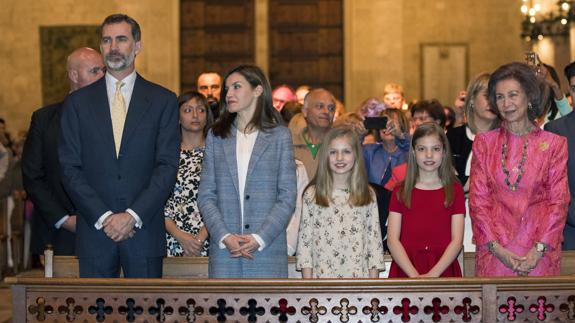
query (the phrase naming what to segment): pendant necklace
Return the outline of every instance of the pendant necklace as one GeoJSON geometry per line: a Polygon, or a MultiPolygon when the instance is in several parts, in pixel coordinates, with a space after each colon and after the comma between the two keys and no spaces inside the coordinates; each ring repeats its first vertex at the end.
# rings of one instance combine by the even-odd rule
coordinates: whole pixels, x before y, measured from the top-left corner
{"type": "Polygon", "coordinates": [[[526,136],[522,149],[522,154],[521,159],[519,163],[513,170],[517,173],[517,178],[513,185],[510,181],[510,172],[507,168],[508,148],[507,141],[503,144],[502,149],[502,169],[505,176],[505,183],[511,191],[516,191],[517,187],[520,182],[525,171],[524,167],[527,157],[527,149],[529,141],[526,136]]]}

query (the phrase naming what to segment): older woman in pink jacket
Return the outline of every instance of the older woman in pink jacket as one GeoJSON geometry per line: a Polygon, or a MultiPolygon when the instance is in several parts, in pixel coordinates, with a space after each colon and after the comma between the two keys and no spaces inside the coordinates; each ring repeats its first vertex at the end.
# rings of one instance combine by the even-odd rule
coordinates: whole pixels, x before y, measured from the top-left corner
{"type": "Polygon", "coordinates": [[[478,135],[474,141],[470,180],[470,213],[473,223],[473,233],[477,244],[476,261],[476,276],[540,276],[560,274],[560,257],[562,233],[566,218],[569,196],[567,177],[567,139],[540,129],[533,121],[544,112],[547,89],[530,67],[521,63],[512,63],[502,66],[491,76],[488,87],[489,99],[503,121],[500,128],[478,135]]]}

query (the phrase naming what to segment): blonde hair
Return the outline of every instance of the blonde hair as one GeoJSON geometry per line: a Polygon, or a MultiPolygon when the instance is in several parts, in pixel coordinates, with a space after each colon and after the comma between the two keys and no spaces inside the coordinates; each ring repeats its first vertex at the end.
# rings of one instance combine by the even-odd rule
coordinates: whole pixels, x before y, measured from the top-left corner
{"type": "Polygon", "coordinates": [[[402,132],[404,133],[408,133],[410,129],[410,123],[405,114],[403,110],[395,109],[387,109],[383,111],[382,111],[380,115],[380,116],[384,117],[384,116],[389,118],[387,119],[392,119],[394,114],[395,115],[397,116],[398,122],[402,132]]]}
{"type": "Polygon", "coordinates": [[[354,165],[352,167],[350,176],[348,178],[348,186],[350,191],[349,200],[350,205],[357,206],[364,206],[374,201],[369,186],[362,151],[361,144],[357,135],[352,128],[344,126],[339,126],[331,129],[325,136],[318,154],[318,168],[315,176],[308,187],[315,185],[315,203],[321,206],[328,207],[332,196],[333,188],[333,177],[329,163],[329,152],[332,141],[338,138],[346,138],[351,146],[355,159],[354,165]]]}
{"type": "Polygon", "coordinates": [[[403,98],[404,94],[403,89],[401,85],[394,83],[389,83],[384,86],[384,90],[383,95],[384,96],[390,93],[399,93],[403,98]]]}
{"type": "Polygon", "coordinates": [[[432,136],[437,136],[443,147],[443,155],[441,164],[438,170],[438,174],[442,184],[445,196],[444,205],[446,207],[450,206],[453,202],[454,198],[454,191],[453,184],[458,181],[452,164],[450,146],[444,131],[440,126],[435,123],[425,123],[416,128],[412,138],[410,149],[408,156],[407,169],[406,176],[397,193],[397,197],[409,208],[411,207],[411,201],[412,191],[416,184],[419,177],[419,169],[415,155],[415,147],[418,140],[423,137],[432,136]]]}
{"type": "Polygon", "coordinates": [[[350,128],[355,131],[356,134],[361,138],[367,134],[367,130],[363,126],[363,119],[358,113],[354,112],[348,112],[341,115],[338,119],[333,122],[333,128],[340,127],[346,127],[350,128]]]}
{"type": "MultiPolygon", "coordinates": [[[[388,122],[390,122],[394,115],[397,116],[397,117],[401,132],[405,134],[408,134],[410,129],[410,123],[402,109],[385,109],[380,113],[380,117],[386,117],[388,118],[388,122]]],[[[374,131],[374,135],[376,139],[376,141],[380,142],[384,139],[381,138],[380,131],[374,131]]]]}
{"type": "MultiPolygon", "coordinates": [[[[480,93],[484,90],[487,95],[488,85],[490,74],[488,73],[481,73],[474,78],[469,84],[467,89],[467,93],[464,105],[464,110],[467,120],[467,125],[472,132],[472,133],[477,134],[478,130],[475,124],[475,118],[473,110],[475,109],[474,102],[480,93]]],[[[494,129],[499,127],[499,118],[493,120],[490,130],[494,129]]],[[[492,107],[493,110],[496,107],[492,107]]]]}

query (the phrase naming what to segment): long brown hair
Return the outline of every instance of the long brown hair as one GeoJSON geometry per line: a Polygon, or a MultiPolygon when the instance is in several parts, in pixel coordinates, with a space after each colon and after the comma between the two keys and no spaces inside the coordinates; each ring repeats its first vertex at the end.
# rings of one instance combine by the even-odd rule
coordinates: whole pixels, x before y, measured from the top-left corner
{"type": "Polygon", "coordinates": [[[363,206],[372,202],[373,200],[369,186],[359,138],[352,128],[345,126],[339,126],[331,129],[325,136],[318,155],[318,168],[315,176],[308,187],[315,185],[315,203],[321,206],[328,207],[332,196],[333,188],[333,176],[329,164],[329,148],[332,141],[338,138],[347,138],[352,149],[355,159],[348,181],[348,186],[350,190],[349,201],[350,205],[357,206],[363,206]]]}
{"type": "Polygon", "coordinates": [[[418,140],[423,137],[430,136],[437,136],[443,147],[443,157],[440,166],[438,170],[438,174],[442,184],[445,196],[444,205],[446,207],[450,206],[453,202],[454,198],[454,193],[453,184],[458,181],[452,164],[450,146],[444,131],[440,126],[435,123],[425,123],[416,128],[412,138],[410,149],[408,156],[408,163],[406,176],[397,193],[399,198],[409,209],[411,206],[412,191],[416,184],[419,178],[419,169],[415,155],[415,147],[418,140]]]}
{"type": "Polygon", "coordinates": [[[212,127],[212,131],[214,135],[222,138],[226,138],[230,134],[231,128],[236,118],[237,113],[230,113],[227,108],[226,97],[228,90],[225,85],[227,80],[231,74],[238,73],[244,77],[253,89],[259,85],[263,89],[262,93],[257,99],[255,112],[252,118],[247,125],[248,128],[254,128],[258,130],[263,131],[273,128],[284,123],[282,117],[272,105],[272,99],[270,83],[260,68],[253,65],[241,65],[228,72],[223,81],[224,86],[221,91],[220,98],[221,109],[222,113],[212,127]]]}

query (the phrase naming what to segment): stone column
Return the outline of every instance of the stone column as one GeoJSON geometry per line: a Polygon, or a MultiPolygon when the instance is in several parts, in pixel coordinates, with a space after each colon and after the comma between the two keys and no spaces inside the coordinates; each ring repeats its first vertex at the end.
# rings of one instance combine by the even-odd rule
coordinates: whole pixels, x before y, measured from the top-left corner
{"type": "Polygon", "coordinates": [[[255,0],[255,37],[255,64],[259,66],[267,75],[269,72],[269,21],[268,23],[269,0],[255,0]]]}

